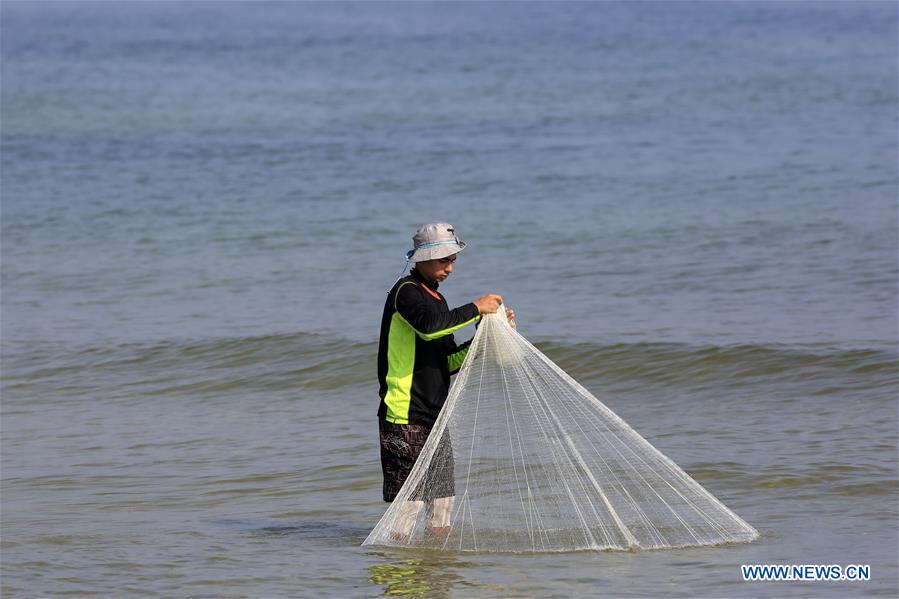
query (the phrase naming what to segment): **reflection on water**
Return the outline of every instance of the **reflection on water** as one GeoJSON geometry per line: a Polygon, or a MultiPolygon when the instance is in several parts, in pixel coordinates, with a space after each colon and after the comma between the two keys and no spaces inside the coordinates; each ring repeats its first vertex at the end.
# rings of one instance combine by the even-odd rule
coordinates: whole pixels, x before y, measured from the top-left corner
{"type": "Polygon", "coordinates": [[[430,597],[449,597],[453,588],[460,584],[470,584],[454,570],[472,567],[471,563],[449,559],[444,555],[428,553],[416,553],[414,558],[401,559],[400,554],[376,553],[372,554],[388,563],[369,566],[369,582],[384,587],[383,594],[387,596],[430,597]]]}

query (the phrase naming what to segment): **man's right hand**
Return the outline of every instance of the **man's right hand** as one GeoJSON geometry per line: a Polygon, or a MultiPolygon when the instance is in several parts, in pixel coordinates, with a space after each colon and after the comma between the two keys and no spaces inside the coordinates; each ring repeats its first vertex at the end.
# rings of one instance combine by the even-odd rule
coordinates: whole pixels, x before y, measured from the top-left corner
{"type": "Polygon", "coordinates": [[[499,308],[503,301],[501,296],[496,294],[488,294],[479,298],[473,302],[477,307],[481,315],[495,313],[499,308]]]}

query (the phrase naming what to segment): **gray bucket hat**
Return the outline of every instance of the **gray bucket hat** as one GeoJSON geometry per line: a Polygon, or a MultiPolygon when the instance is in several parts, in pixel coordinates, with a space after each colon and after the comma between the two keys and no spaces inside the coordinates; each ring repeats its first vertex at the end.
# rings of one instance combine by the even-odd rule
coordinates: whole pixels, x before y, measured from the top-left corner
{"type": "Polygon", "coordinates": [[[460,252],[467,244],[459,239],[456,235],[453,226],[447,223],[428,223],[418,229],[413,237],[414,248],[406,253],[407,260],[414,262],[421,262],[434,259],[444,258],[460,252]]]}

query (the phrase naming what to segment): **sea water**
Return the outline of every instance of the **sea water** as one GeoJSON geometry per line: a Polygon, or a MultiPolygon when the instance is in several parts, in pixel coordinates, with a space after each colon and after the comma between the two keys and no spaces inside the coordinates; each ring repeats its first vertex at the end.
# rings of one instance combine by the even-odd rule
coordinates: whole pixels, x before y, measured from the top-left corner
{"type": "Polygon", "coordinates": [[[894,596],[897,591],[897,8],[892,2],[503,4],[33,3],[2,2],[2,122],[2,589],[4,596],[370,596],[405,593],[414,596],[894,596]],[[762,534],[749,545],[656,552],[543,555],[439,554],[358,547],[387,506],[380,499],[375,361],[381,308],[418,224],[447,220],[469,244],[441,290],[453,306],[496,291],[518,312],[519,331],[762,534]],[[871,564],[871,582],[744,583],[741,563],[871,564]]]}

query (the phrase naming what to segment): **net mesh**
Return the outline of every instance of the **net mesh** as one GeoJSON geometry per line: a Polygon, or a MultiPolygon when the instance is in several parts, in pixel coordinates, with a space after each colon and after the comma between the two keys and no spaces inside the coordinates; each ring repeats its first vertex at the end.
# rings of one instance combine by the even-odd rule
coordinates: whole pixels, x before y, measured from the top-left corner
{"type": "Polygon", "coordinates": [[[363,544],[476,551],[513,552],[653,549],[752,541],[758,532],[725,506],[508,325],[503,310],[483,318],[464,363],[415,466],[395,500],[363,544]]]}

